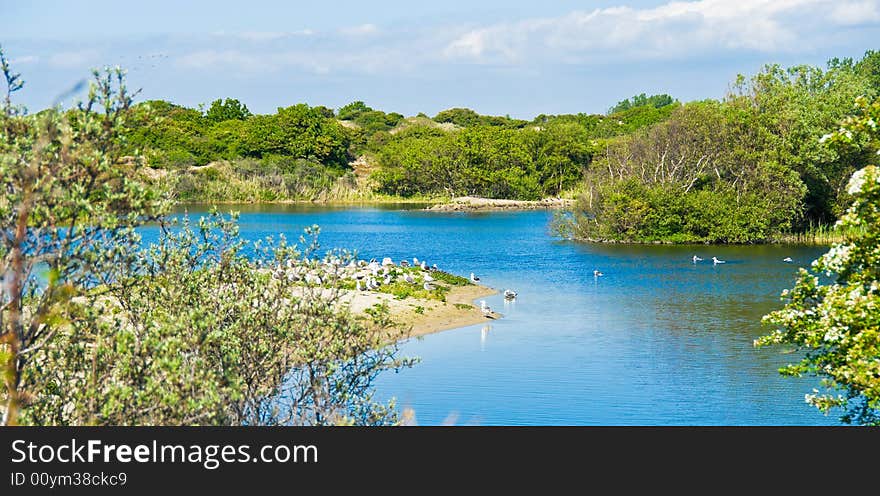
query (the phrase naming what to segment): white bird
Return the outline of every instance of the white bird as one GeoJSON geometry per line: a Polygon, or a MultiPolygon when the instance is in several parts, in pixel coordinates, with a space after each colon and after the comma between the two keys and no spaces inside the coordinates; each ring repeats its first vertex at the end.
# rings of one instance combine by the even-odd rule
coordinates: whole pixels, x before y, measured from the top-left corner
{"type": "Polygon", "coordinates": [[[436,262],[435,264],[432,264],[431,269],[433,271],[439,270],[438,269],[436,262]]]}
{"type": "Polygon", "coordinates": [[[726,263],[726,261],[718,259],[717,257],[713,256],[712,259],[713,260],[713,264],[721,264],[726,263]]]}
{"type": "Polygon", "coordinates": [[[423,260],[420,265],[420,266],[422,270],[427,270],[426,264],[427,263],[423,260]]]}
{"type": "Polygon", "coordinates": [[[428,291],[431,291],[437,288],[429,282],[425,282],[423,285],[423,289],[424,289],[428,291]]]}
{"type": "Polygon", "coordinates": [[[492,312],[490,307],[486,304],[485,300],[481,300],[481,308],[482,314],[486,317],[490,317],[492,312]]]}
{"type": "Polygon", "coordinates": [[[794,262],[792,261],[794,260],[790,257],[787,257],[783,259],[783,262],[788,263],[794,262]]]}
{"type": "Polygon", "coordinates": [[[515,291],[509,289],[505,289],[504,294],[505,299],[509,299],[508,300],[516,298],[517,294],[515,291]]]}
{"type": "Polygon", "coordinates": [[[383,284],[390,284],[392,281],[392,277],[391,275],[387,275],[384,279],[383,284]]]}
{"type": "Polygon", "coordinates": [[[382,261],[382,265],[384,266],[395,265],[390,257],[384,257],[382,261]]]}
{"type": "Polygon", "coordinates": [[[471,282],[479,282],[480,280],[480,278],[475,276],[474,272],[470,273],[470,278],[471,282]]]}
{"type": "Polygon", "coordinates": [[[423,280],[427,282],[433,282],[434,280],[434,278],[428,274],[424,274],[423,276],[423,280]]]}
{"type": "Polygon", "coordinates": [[[694,255],[692,259],[693,261],[693,263],[698,263],[696,262],[700,261],[704,260],[696,255],[694,255]]]}
{"type": "Polygon", "coordinates": [[[408,261],[406,260],[401,260],[400,265],[402,267],[408,267],[410,265],[408,261]]]}
{"type": "Polygon", "coordinates": [[[411,284],[415,282],[414,278],[409,274],[404,274],[404,276],[403,277],[406,282],[411,284]]]}
{"type": "Polygon", "coordinates": [[[418,266],[420,263],[417,257],[413,257],[412,260],[412,265],[414,266],[418,266]]]}
{"type": "Polygon", "coordinates": [[[598,277],[603,276],[603,273],[598,270],[594,270],[594,277],[598,277]]]}

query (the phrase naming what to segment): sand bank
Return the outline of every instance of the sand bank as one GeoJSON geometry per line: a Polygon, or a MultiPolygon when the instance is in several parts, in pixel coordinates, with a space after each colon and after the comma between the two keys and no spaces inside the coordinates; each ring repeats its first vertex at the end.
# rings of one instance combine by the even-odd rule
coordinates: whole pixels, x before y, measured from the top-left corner
{"type": "Polygon", "coordinates": [[[468,285],[466,286],[453,286],[447,294],[445,302],[439,300],[416,298],[396,299],[392,294],[368,291],[348,291],[343,297],[343,301],[349,302],[351,310],[356,313],[363,313],[365,309],[384,302],[389,306],[392,319],[402,328],[410,327],[409,337],[415,337],[450,329],[488,322],[501,317],[501,314],[494,312],[488,317],[484,316],[478,303],[474,305],[474,300],[498,293],[495,289],[478,285],[468,285]]]}
{"type": "Polygon", "coordinates": [[[482,211],[515,210],[554,209],[568,208],[574,204],[574,200],[561,198],[548,198],[536,201],[497,199],[491,199],[467,196],[453,198],[448,202],[429,206],[424,210],[439,211],[482,211]]]}

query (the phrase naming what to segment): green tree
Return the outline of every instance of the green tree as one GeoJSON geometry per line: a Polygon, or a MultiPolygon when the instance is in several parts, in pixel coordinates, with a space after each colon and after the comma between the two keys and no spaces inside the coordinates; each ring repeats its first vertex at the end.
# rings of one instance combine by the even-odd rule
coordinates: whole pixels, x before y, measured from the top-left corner
{"type": "Polygon", "coordinates": [[[338,109],[337,116],[340,120],[355,120],[360,114],[373,111],[371,107],[367,106],[363,101],[354,101],[338,109]]]}
{"type": "Polygon", "coordinates": [[[212,123],[217,123],[229,120],[244,120],[252,115],[246,106],[236,99],[227,98],[223,100],[218,99],[212,102],[209,108],[205,114],[205,118],[212,123]]]}
{"type": "Polygon", "coordinates": [[[625,111],[633,108],[647,106],[658,108],[673,104],[675,101],[669,94],[661,94],[648,96],[644,93],[626,99],[619,102],[609,110],[609,114],[625,111]]]}
{"type": "MultiPolygon", "coordinates": [[[[777,330],[756,340],[756,346],[783,344],[793,345],[804,354],[803,360],[780,369],[781,374],[792,376],[810,375],[820,377],[824,391],[815,390],[806,396],[806,401],[826,413],[836,408],[842,409],[841,422],[867,425],[880,425],[880,269],[880,169],[872,164],[854,172],[848,184],[848,192],[854,200],[839,222],[839,227],[847,233],[844,241],[833,246],[811,265],[810,270],[801,269],[794,288],[783,292],[784,307],[765,316],[764,322],[778,326],[777,330]]],[[[858,99],[859,115],[847,120],[841,128],[829,137],[833,143],[852,144],[858,135],[865,135],[873,154],[880,148],[880,100],[869,105],[865,99],[858,99]]]]}
{"type": "Polygon", "coordinates": [[[404,335],[400,328],[390,328],[385,311],[378,307],[368,320],[353,315],[343,301],[342,274],[352,255],[340,251],[317,257],[317,229],[308,229],[299,246],[268,240],[255,244],[240,240],[236,221],[216,213],[192,226],[186,218],[181,226],[163,225],[162,234],[131,266],[118,266],[104,275],[100,286],[73,301],[62,314],[67,324],[59,327],[53,340],[35,353],[40,366],[27,370],[23,383],[35,394],[25,418],[29,423],[48,425],[265,425],[388,424],[398,421],[393,405],[373,402],[373,381],[381,371],[406,366],[412,361],[395,359],[397,340],[404,335]]]}
{"type": "MultiPolygon", "coordinates": [[[[3,290],[0,295],[0,350],[4,382],[2,415],[4,424],[17,424],[21,409],[33,400],[34,391],[22,386],[27,371],[42,364],[33,357],[53,339],[64,319],[62,313],[67,304],[85,288],[93,285],[98,274],[117,264],[128,263],[139,238],[133,229],[161,214],[166,205],[156,194],[139,182],[132,163],[122,158],[124,118],[131,103],[131,96],[124,84],[122,71],[96,72],[86,101],[73,111],[65,113],[53,108],[32,116],[20,112],[6,102],[0,112],[0,239],[0,273],[3,290]]],[[[7,99],[20,86],[0,51],[0,59],[7,86],[7,99]]]]}

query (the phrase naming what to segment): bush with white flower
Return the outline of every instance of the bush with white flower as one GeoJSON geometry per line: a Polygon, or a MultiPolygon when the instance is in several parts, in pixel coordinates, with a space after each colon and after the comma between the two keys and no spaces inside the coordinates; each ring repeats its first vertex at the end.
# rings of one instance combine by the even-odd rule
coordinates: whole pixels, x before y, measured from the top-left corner
{"type": "MultiPolygon", "coordinates": [[[[837,223],[848,236],[814,262],[809,270],[801,269],[795,287],[783,292],[784,307],[765,316],[763,322],[777,326],[777,330],[755,341],[756,346],[779,344],[795,345],[803,354],[803,360],[780,369],[784,375],[798,376],[811,375],[821,378],[822,390],[816,389],[805,395],[805,400],[826,414],[835,409],[842,409],[841,421],[849,424],[880,425],[880,168],[871,164],[854,173],[848,184],[848,192],[854,199],[848,210],[837,223]]],[[[841,129],[826,140],[841,145],[853,143],[854,136],[868,137],[867,142],[875,151],[880,143],[880,99],[871,105],[861,98],[857,103],[858,114],[846,121],[841,129]]]]}

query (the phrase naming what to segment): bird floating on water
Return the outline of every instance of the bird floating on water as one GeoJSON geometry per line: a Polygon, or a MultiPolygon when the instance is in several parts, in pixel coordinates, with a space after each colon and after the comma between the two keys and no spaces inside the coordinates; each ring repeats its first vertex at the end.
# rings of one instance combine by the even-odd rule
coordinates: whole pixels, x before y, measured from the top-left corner
{"type": "Polygon", "coordinates": [[[597,270],[595,270],[593,271],[594,277],[600,277],[604,275],[601,271],[597,270]]]}
{"type": "Polygon", "coordinates": [[[505,299],[510,300],[514,299],[517,297],[517,293],[514,291],[509,289],[505,289],[503,294],[504,294],[505,299]]]}
{"type": "Polygon", "coordinates": [[[692,257],[693,263],[698,263],[696,262],[700,261],[704,260],[696,255],[695,255],[692,257]]]}
{"type": "Polygon", "coordinates": [[[470,274],[470,278],[471,282],[479,282],[480,280],[480,278],[475,276],[475,275],[472,271],[470,274]]]}
{"type": "Polygon", "coordinates": [[[790,257],[787,257],[783,259],[783,262],[788,263],[794,262],[792,261],[794,260],[790,257]]]}
{"type": "Polygon", "coordinates": [[[713,264],[721,264],[726,263],[726,261],[718,259],[717,257],[713,256],[712,259],[713,260],[713,264]]]}

